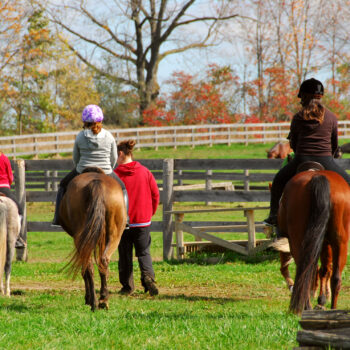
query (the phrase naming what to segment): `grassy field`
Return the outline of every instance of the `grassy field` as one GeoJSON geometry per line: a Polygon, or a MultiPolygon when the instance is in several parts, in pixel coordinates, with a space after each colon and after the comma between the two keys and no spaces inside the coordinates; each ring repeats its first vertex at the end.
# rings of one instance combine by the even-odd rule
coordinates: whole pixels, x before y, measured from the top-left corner
{"type": "MultiPolygon", "coordinates": [[[[255,258],[245,258],[233,253],[191,255],[183,262],[162,262],[162,233],[152,233],[152,253],[157,282],[160,292],[160,296],[152,297],[144,294],[140,282],[140,272],[136,261],[134,262],[136,293],[128,298],[117,293],[120,288],[117,265],[118,255],[114,254],[110,268],[109,284],[110,288],[110,309],[93,313],[84,305],[83,282],[80,276],[73,281],[63,269],[72,248],[71,238],[65,233],[34,233],[28,236],[29,254],[28,262],[14,262],[12,280],[12,298],[0,297],[0,349],[291,349],[297,345],[296,339],[299,317],[288,312],[290,295],[280,274],[278,255],[274,252],[266,252],[255,258]]],[[[138,158],[264,158],[267,145],[244,147],[239,146],[173,150],[139,151],[134,154],[138,158]]],[[[48,204],[29,204],[28,209],[29,221],[52,219],[53,206],[48,204]]],[[[350,269],[347,265],[343,274],[343,285],[340,293],[338,309],[350,309],[350,269]]],[[[160,207],[154,220],[160,220],[162,211],[160,207]]],[[[217,216],[214,220],[226,220],[225,216],[217,216]]],[[[100,281],[96,273],[96,286],[100,281]]],[[[207,218],[196,216],[199,221],[207,218]]],[[[196,208],[201,203],[193,203],[196,208]]],[[[294,275],[294,264],[291,269],[294,275]]]]}

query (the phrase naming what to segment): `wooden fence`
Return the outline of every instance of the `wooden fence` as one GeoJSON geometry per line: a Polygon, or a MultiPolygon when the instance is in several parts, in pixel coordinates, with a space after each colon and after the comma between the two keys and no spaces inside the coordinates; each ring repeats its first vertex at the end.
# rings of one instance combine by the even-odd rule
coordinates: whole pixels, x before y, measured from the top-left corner
{"type": "MultiPolygon", "coordinates": [[[[141,148],[150,147],[148,148],[189,146],[194,147],[200,145],[205,145],[241,143],[247,144],[252,143],[260,143],[275,142],[286,138],[289,130],[290,123],[275,123],[241,124],[235,124],[205,125],[189,125],[165,127],[114,129],[109,130],[117,140],[129,139],[131,138],[137,141],[136,147],[141,148]]],[[[0,137],[0,145],[1,149],[6,155],[14,158],[29,155],[33,155],[37,157],[41,154],[50,154],[71,153],[73,148],[74,141],[78,131],[64,132],[15,136],[0,137]]],[[[350,139],[350,121],[339,121],[339,139],[350,139]]]]}
{"type": "MultiPolygon", "coordinates": [[[[271,159],[163,159],[138,160],[153,172],[160,189],[161,199],[163,206],[163,212],[162,221],[152,221],[152,232],[163,232],[163,259],[169,259],[173,257],[173,233],[175,229],[172,212],[176,202],[197,202],[210,203],[226,202],[230,203],[239,202],[268,202],[270,197],[268,182],[271,182],[276,171],[281,165],[281,160],[271,159]],[[211,184],[229,180],[233,185],[230,190],[221,190],[211,184]],[[186,189],[187,184],[194,183],[205,183],[206,189],[186,189]],[[175,188],[181,185],[180,189],[175,188]]],[[[72,160],[17,160],[11,161],[15,174],[15,188],[17,197],[24,209],[26,216],[26,202],[54,202],[59,181],[63,178],[65,174],[73,168],[72,160]]],[[[213,221],[209,218],[206,222],[190,221],[184,221],[184,224],[194,227],[209,226],[228,226],[237,225],[235,232],[242,232],[241,226],[247,222],[234,222],[230,221],[224,222],[213,221]]],[[[26,222],[22,236],[25,240],[27,232],[41,232],[60,231],[60,229],[51,227],[50,222],[31,222],[26,222]]],[[[344,169],[350,169],[350,159],[336,160],[344,169]]],[[[262,233],[262,227],[256,229],[262,233]]]]}

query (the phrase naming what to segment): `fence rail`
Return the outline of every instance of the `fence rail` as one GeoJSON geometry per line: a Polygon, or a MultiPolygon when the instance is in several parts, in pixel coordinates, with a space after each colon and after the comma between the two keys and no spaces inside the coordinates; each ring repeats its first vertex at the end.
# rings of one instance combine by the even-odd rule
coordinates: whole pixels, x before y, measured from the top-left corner
{"type": "MultiPolygon", "coordinates": [[[[270,195],[267,184],[280,166],[282,161],[277,159],[158,159],[138,160],[153,172],[156,178],[160,191],[163,208],[162,220],[152,222],[152,231],[163,232],[163,254],[165,259],[169,259],[172,254],[172,245],[174,226],[171,213],[175,202],[205,202],[218,203],[227,202],[231,203],[238,202],[269,202],[270,195]],[[227,190],[219,190],[211,184],[223,180],[232,182],[234,186],[227,190]],[[186,183],[205,183],[205,189],[198,189],[186,190],[186,183]],[[182,189],[176,189],[177,185],[182,185],[182,189]]],[[[50,222],[26,222],[26,202],[54,202],[59,180],[74,167],[71,159],[61,160],[30,160],[24,161],[19,159],[10,161],[15,173],[15,180],[14,187],[18,201],[23,207],[25,222],[21,235],[26,240],[27,232],[36,231],[48,232],[61,230],[50,226],[50,222]]],[[[192,227],[205,226],[218,226],[233,225],[238,226],[245,223],[228,221],[212,222],[208,216],[209,221],[201,222],[188,221],[183,223],[192,227]]],[[[350,159],[341,159],[335,161],[346,170],[350,170],[350,159]]],[[[257,232],[261,232],[261,228],[257,228],[257,232]]]]}
{"type": "MultiPolygon", "coordinates": [[[[275,142],[286,138],[289,131],[290,123],[261,123],[257,124],[231,124],[209,125],[193,125],[165,127],[141,128],[115,129],[109,130],[118,141],[124,139],[136,139],[136,148],[149,148],[168,147],[189,146],[193,147],[201,145],[205,145],[241,143],[247,144],[252,143],[262,143],[275,142]]],[[[42,154],[53,154],[68,153],[72,152],[73,147],[76,135],[80,131],[73,131],[71,132],[63,132],[0,137],[0,146],[2,151],[9,156],[14,158],[24,156],[33,155],[37,157],[42,154]]],[[[339,139],[350,139],[350,121],[339,121],[339,139]]]]}

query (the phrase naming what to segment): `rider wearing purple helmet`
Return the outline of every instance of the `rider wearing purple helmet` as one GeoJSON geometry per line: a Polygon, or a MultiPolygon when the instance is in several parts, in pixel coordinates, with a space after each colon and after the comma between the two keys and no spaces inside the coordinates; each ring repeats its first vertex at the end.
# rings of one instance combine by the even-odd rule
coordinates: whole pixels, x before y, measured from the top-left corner
{"type": "Polygon", "coordinates": [[[69,183],[72,179],[83,172],[86,167],[97,167],[102,169],[104,173],[116,179],[122,187],[124,195],[124,199],[128,208],[128,198],[124,183],[119,178],[113,171],[116,165],[118,156],[116,142],[111,133],[102,127],[103,113],[100,107],[96,105],[89,105],[84,108],[82,115],[83,130],[79,132],[74,143],[73,154],[73,160],[75,167],[69,174],[65,176],[60,183],[56,199],[55,215],[52,224],[59,225],[59,218],[58,211],[61,201],[69,183]]]}

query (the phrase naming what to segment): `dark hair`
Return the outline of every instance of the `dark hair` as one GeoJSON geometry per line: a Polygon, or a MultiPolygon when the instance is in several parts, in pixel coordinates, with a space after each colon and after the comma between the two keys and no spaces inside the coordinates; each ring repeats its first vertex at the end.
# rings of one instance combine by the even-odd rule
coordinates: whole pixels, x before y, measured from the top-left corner
{"type": "Polygon", "coordinates": [[[304,107],[301,112],[302,118],[305,120],[317,120],[321,124],[323,123],[325,111],[325,108],[319,99],[312,99],[307,106],[304,107]]]}
{"type": "Polygon", "coordinates": [[[134,148],[136,144],[136,141],[132,140],[128,140],[126,141],[122,141],[118,144],[117,149],[118,152],[121,151],[126,155],[133,157],[133,153],[132,153],[134,148]]]}

